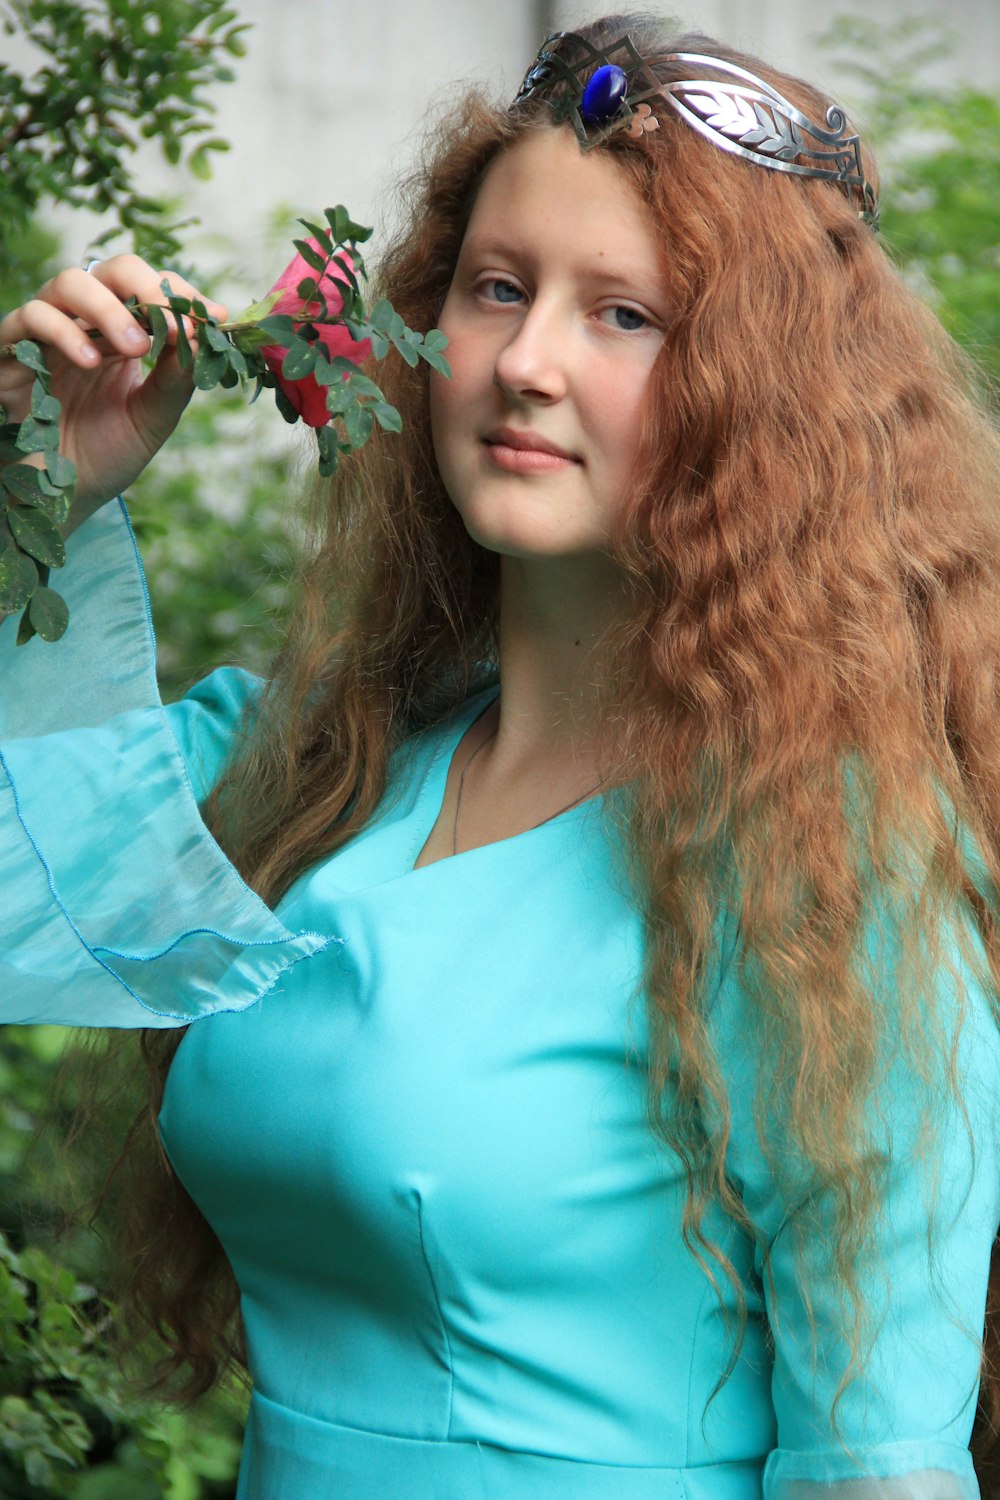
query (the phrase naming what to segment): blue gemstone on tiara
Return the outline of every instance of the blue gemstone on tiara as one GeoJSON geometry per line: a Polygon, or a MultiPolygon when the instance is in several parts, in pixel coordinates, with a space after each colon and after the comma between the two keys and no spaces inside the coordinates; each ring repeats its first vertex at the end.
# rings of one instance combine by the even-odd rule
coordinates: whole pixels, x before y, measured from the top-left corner
{"type": "Polygon", "coordinates": [[[610,120],[620,111],[627,92],[628,82],[625,72],[616,65],[606,64],[596,70],[584,89],[580,105],[581,116],[587,123],[602,124],[610,120]]]}

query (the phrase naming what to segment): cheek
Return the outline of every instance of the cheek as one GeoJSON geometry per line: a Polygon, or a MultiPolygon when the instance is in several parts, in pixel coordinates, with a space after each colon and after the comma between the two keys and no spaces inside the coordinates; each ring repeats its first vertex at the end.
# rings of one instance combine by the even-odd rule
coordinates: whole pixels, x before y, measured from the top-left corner
{"type": "Polygon", "coordinates": [[[444,353],[451,367],[450,379],[432,372],[429,385],[431,431],[435,449],[439,454],[452,437],[462,434],[475,419],[484,391],[488,391],[491,383],[490,372],[486,371],[481,355],[474,342],[462,336],[461,331],[449,330],[441,319],[442,331],[448,334],[449,342],[444,353]]]}
{"type": "Polygon", "coordinates": [[[593,418],[599,425],[607,448],[614,453],[619,462],[628,462],[634,458],[644,428],[649,385],[655,359],[625,369],[618,368],[606,371],[593,405],[593,418]]]}
{"type": "Polygon", "coordinates": [[[429,398],[429,412],[432,443],[440,467],[446,456],[450,442],[454,435],[460,406],[454,382],[454,365],[453,375],[450,380],[434,372],[430,375],[429,398]]]}

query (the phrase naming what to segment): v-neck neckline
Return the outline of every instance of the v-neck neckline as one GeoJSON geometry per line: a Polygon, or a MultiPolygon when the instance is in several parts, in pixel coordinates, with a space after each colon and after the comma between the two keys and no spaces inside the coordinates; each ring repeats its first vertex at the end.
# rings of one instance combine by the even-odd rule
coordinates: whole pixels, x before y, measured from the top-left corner
{"type": "Polygon", "coordinates": [[[418,866],[416,861],[429,839],[442,811],[450,773],[458,749],[469,730],[500,697],[500,686],[496,685],[474,695],[457,711],[426,766],[411,817],[416,827],[414,835],[408,842],[407,875],[419,876],[438,866],[447,866],[479,854],[486,849],[504,849],[520,840],[560,824],[563,820],[590,810],[591,805],[603,799],[603,792],[596,791],[527,829],[450,854],[418,866]]]}

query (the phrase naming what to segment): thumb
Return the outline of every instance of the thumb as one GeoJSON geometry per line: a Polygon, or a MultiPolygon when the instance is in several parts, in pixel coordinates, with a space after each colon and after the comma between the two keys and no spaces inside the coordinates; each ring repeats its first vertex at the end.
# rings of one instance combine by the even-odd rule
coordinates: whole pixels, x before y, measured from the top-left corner
{"type": "Polygon", "coordinates": [[[161,352],[153,368],[132,394],[132,415],[136,426],[147,438],[152,452],[158,449],[174,430],[194,390],[191,366],[183,370],[173,346],[167,346],[161,352]]]}

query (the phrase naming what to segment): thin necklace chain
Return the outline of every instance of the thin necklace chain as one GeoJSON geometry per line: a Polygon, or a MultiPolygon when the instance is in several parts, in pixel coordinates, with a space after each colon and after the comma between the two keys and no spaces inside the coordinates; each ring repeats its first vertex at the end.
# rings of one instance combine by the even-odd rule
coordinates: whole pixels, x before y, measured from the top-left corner
{"type": "MultiPolygon", "coordinates": [[[[478,745],[466,762],[461,773],[458,788],[453,827],[453,841],[452,855],[458,855],[458,830],[462,798],[466,776],[471,765],[482,749],[496,738],[498,732],[496,728],[489,736],[478,745]]],[[[606,777],[559,809],[530,827],[528,831],[532,831],[574,807],[595,793],[604,783],[606,777]]]]}

